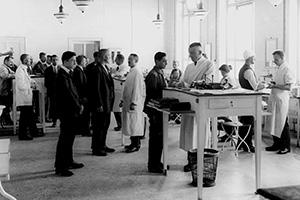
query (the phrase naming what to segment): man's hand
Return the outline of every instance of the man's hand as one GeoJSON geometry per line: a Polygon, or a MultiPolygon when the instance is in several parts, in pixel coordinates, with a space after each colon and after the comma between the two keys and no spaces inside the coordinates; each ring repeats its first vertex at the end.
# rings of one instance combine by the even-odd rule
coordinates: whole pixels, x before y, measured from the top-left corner
{"type": "Polygon", "coordinates": [[[101,106],[97,108],[97,112],[103,112],[103,106],[101,106]]]}
{"type": "Polygon", "coordinates": [[[261,90],[265,88],[264,84],[263,83],[259,83],[257,87],[257,90],[261,90]]]}
{"type": "Polygon", "coordinates": [[[135,110],[136,104],[132,103],[130,105],[130,110],[135,110]]]}
{"type": "Polygon", "coordinates": [[[82,115],[84,108],[84,106],[82,105],[80,105],[80,110],[79,114],[82,115]]]}
{"type": "Polygon", "coordinates": [[[119,107],[123,107],[123,101],[121,99],[119,106],[119,107]]]}

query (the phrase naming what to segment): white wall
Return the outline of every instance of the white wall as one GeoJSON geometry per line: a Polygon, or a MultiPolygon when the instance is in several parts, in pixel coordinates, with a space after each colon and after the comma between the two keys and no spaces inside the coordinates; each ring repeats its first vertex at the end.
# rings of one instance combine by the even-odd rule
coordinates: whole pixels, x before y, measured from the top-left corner
{"type": "Polygon", "coordinates": [[[255,67],[256,65],[256,72],[260,75],[265,66],[265,40],[270,37],[274,38],[278,38],[278,48],[283,50],[284,46],[284,7],[283,2],[276,8],[271,5],[269,1],[265,0],[256,0],[255,3],[255,44],[256,62],[255,67]]]}
{"type": "Polygon", "coordinates": [[[157,11],[157,0],[95,0],[90,6],[84,15],[82,14],[72,2],[71,0],[63,0],[64,12],[70,14],[64,23],[60,25],[53,15],[58,12],[59,0],[10,0],[1,2],[0,14],[1,22],[0,36],[21,36],[26,38],[26,53],[32,55],[34,60],[38,60],[38,55],[41,50],[47,53],[61,55],[63,51],[68,50],[68,38],[102,38],[102,47],[109,48],[120,48],[126,57],[132,52],[137,53],[140,57],[140,66],[150,68],[153,66],[153,56],[156,51],[165,51],[165,46],[163,36],[164,28],[158,29],[152,24],[152,20],[156,17],[157,11]],[[132,3],[132,13],[131,10],[131,1],[132,3]]]}

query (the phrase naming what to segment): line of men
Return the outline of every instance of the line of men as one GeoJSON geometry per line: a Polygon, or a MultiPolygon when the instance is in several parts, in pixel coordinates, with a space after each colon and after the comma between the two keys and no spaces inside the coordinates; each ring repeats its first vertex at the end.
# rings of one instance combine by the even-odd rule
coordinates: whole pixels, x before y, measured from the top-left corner
{"type": "MultiPolygon", "coordinates": [[[[85,120],[80,119],[85,111],[91,112],[92,136],[92,154],[96,156],[104,156],[115,151],[115,149],[108,147],[106,143],[107,131],[110,124],[110,117],[115,99],[114,84],[109,67],[110,53],[108,49],[102,49],[94,53],[95,61],[87,66],[85,71],[79,66],[80,72],[86,81],[86,86],[81,89],[74,80],[76,64],[84,63],[85,56],[81,59],[73,52],[67,51],[62,54],[62,66],[58,68],[56,80],[57,89],[55,97],[58,117],[61,123],[55,163],[56,173],[61,176],[70,176],[74,174],[69,169],[76,169],[85,166],[73,160],[72,148],[77,128],[74,124],[81,124],[85,120]]],[[[140,147],[140,137],[142,133],[142,114],[143,110],[148,116],[150,124],[149,133],[148,172],[162,173],[163,169],[161,161],[162,147],[162,113],[145,106],[152,99],[158,100],[162,98],[162,91],[167,86],[163,70],[167,64],[166,52],[157,52],[154,57],[155,65],[143,82],[143,76],[136,66],[138,59],[137,54],[130,54],[128,62],[131,69],[125,82],[124,91],[119,106],[123,106],[122,123],[122,133],[131,136],[131,144],[125,148],[129,152],[137,151],[140,147]]],[[[275,64],[279,67],[274,77],[274,83],[268,86],[272,89],[272,128],[271,133],[274,137],[274,145],[265,149],[269,151],[276,151],[280,154],[290,153],[290,146],[287,120],[288,92],[294,80],[285,60],[283,51],[275,51],[273,55],[275,64]]],[[[201,44],[197,42],[189,45],[189,52],[192,63],[188,65],[183,75],[183,79],[177,83],[176,87],[188,87],[194,81],[205,79],[209,80],[213,71],[213,63],[203,56],[201,44]]],[[[242,88],[253,90],[263,89],[263,84],[259,82],[252,67],[254,63],[254,54],[249,51],[244,52],[245,64],[241,69],[239,75],[239,81],[242,88]]],[[[180,134],[180,147],[187,152],[196,147],[195,119],[183,116],[180,134]]],[[[30,57],[26,54],[21,56],[22,65],[17,70],[27,73],[26,66],[30,66],[30,57]]],[[[246,141],[250,149],[242,145],[245,151],[255,152],[252,143],[253,127],[246,141]]],[[[253,125],[253,117],[245,116],[243,123],[253,125]]],[[[28,75],[28,88],[33,89],[34,85],[28,75]]],[[[190,171],[190,166],[186,165],[183,171],[190,171]]],[[[23,86],[19,86],[19,90],[23,90],[23,86]]],[[[18,77],[16,72],[16,80],[18,83],[18,77]]]]}

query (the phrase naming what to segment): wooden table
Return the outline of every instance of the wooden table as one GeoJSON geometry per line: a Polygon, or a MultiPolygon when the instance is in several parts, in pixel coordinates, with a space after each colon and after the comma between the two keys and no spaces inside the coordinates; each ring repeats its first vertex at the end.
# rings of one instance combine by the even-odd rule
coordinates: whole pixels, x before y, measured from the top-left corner
{"type": "MultiPolygon", "coordinates": [[[[219,116],[234,116],[249,115],[254,116],[255,120],[254,121],[255,143],[256,148],[255,155],[255,166],[256,190],[260,188],[261,184],[261,130],[262,112],[261,105],[263,93],[242,89],[222,90],[204,90],[167,88],[163,90],[163,97],[171,97],[179,99],[180,102],[191,102],[191,110],[194,110],[197,123],[197,131],[198,135],[197,144],[197,158],[198,194],[198,200],[203,200],[203,166],[203,160],[206,137],[206,129],[208,118],[215,118],[219,116]]],[[[164,161],[167,161],[168,146],[167,143],[168,133],[167,129],[168,125],[168,120],[167,115],[164,115],[163,121],[164,127],[163,145],[164,149],[163,148],[164,161]]],[[[213,130],[213,147],[217,142],[216,127],[213,130]]],[[[166,163],[164,163],[164,170],[167,170],[166,163]]]]}
{"type": "MultiPolygon", "coordinates": [[[[35,89],[39,91],[39,101],[38,99],[39,105],[39,117],[40,125],[42,126],[43,132],[44,133],[46,132],[45,115],[45,93],[46,89],[44,85],[44,77],[37,77],[33,76],[32,79],[35,80],[37,88],[35,89]]],[[[15,79],[13,79],[13,104],[12,108],[13,116],[13,131],[14,135],[16,135],[17,121],[17,116],[16,97],[16,88],[15,79]]]]}

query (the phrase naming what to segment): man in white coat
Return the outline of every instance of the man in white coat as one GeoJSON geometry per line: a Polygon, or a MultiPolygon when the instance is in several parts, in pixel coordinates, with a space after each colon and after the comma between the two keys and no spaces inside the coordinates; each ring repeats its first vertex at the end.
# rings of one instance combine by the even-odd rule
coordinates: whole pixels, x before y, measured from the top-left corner
{"type": "MultiPolygon", "coordinates": [[[[190,87],[193,81],[197,81],[204,80],[207,82],[211,82],[211,80],[214,69],[213,63],[204,56],[203,55],[201,44],[197,42],[195,42],[189,45],[189,55],[193,63],[189,64],[186,68],[184,72],[182,81],[178,86],[190,87]]],[[[188,152],[189,155],[189,150],[193,149],[197,147],[197,130],[195,121],[193,116],[182,116],[182,120],[180,132],[180,148],[188,152]]],[[[184,172],[190,171],[190,165],[188,164],[184,166],[184,172]]]]}
{"type": "Polygon", "coordinates": [[[138,61],[138,55],[134,54],[130,54],[128,60],[128,64],[131,68],[124,85],[124,88],[122,100],[123,107],[122,112],[122,123],[123,121],[122,129],[122,133],[127,136],[130,136],[131,144],[125,147],[125,151],[128,153],[134,152],[139,150],[141,144],[139,139],[143,136],[144,124],[143,110],[146,93],[145,88],[145,84],[143,75],[140,69],[136,66],[138,61]]]}
{"type": "Polygon", "coordinates": [[[273,81],[275,81],[270,84],[269,88],[271,88],[270,103],[270,107],[272,112],[270,132],[273,137],[274,142],[272,146],[266,147],[266,151],[277,151],[278,154],[285,154],[290,152],[290,144],[289,127],[287,117],[289,105],[289,97],[290,99],[289,93],[291,89],[291,86],[294,82],[294,78],[292,73],[284,59],[284,55],[283,51],[279,50],[274,52],[273,51],[273,55],[274,63],[279,67],[276,71],[273,76],[273,81]]]}
{"type": "Polygon", "coordinates": [[[119,106],[120,101],[123,93],[124,86],[124,82],[127,75],[129,73],[130,67],[123,64],[124,62],[124,56],[121,54],[117,54],[115,61],[116,65],[113,67],[111,69],[112,76],[114,80],[115,102],[114,100],[113,110],[117,125],[118,126],[113,129],[116,131],[120,131],[122,126],[121,113],[122,112],[120,107],[119,106]]]}
{"type": "Polygon", "coordinates": [[[36,87],[35,84],[34,80],[31,79],[27,71],[28,67],[30,64],[30,56],[27,54],[22,54],[20,59],[22,64],[18,67],[15,74],[16,84],[16,105],[20,108],[19,131],[19,139],[22,140],[33,140],[32,136],[42,136],[38,133],[37,128],[35,122],[33,113],[32,98],[32,89],[36,87]]]}

